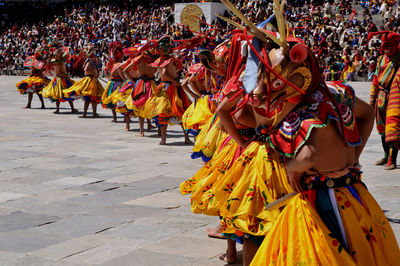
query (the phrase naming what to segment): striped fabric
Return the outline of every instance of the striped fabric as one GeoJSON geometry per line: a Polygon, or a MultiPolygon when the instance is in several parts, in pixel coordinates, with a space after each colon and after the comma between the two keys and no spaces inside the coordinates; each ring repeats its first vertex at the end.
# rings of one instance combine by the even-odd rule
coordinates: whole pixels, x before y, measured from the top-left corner
{"type": "Polygon", "coordinates": [[[392,78],[395,75],[396,69],[395,65],[399,59],[400,55],[400,53],[392,60],[390,60],[386,55],[382,55],[378,60],[378,62],[376,70],[373,79],[370,94],[371,97],[376,97],[378,93],[379,89],[379,86],[389,89],[392,78]]]}
{"type": "Polygon", "coordinates": [[[388,100],[386,118],[386,126],[385,128],[386,142],[400,142],[400,71],[397,71],[396,76],[395,76],[391,86],[389,95],[388,100]]]}

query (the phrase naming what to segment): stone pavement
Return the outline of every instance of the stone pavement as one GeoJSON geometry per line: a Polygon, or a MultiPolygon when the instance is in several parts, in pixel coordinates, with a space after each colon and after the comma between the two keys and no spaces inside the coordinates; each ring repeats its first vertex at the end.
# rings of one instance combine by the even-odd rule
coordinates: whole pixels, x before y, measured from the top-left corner
{"type": "MultiPolygon", "coordinates": [[[[26,97],[19,95],[14,84],[24,77],[0,77],[0,245],[0,265],[224,265],[217,257],[226,249],[225,241],[207,238],[203,230],[217,225],[218,218],[190,213],[189,197],[179,195],[179,183],[192,175],[202,166],[200,160],[190,160],[191,146],[183,145],[183,136],[179,127],[170,127],[167,146],[160,146],[156,131],[147,132],[144,138],[133,136],[138,130],[137,120],[133,119],[131,132],[124,131],[124,123],[111,124],[111,112],[99,108],[100,119],[80,119],[77,114],[69,114],[68,103],[61,103],[61,114],[53,115],[54,105],[46,101],[47,110],[39,110],[39,100],[34,96],[31,110],[21,109],[26,103],[26,97]]],[[[379,138],[374,131],[361,160],[365,172],[364,179],[370,190],[391,220],[396,236],[400,240],[400,207],[399,203],[400,169],[388,172],[381,167],[372,166],[373,162],[382,156],[379,138]]],[[[356,83],[356,91],[364,98],[368,97],[369,83],[356,83]]],[[[76,101],[77,108],[82,111],[82,101],[76,101]]]]}

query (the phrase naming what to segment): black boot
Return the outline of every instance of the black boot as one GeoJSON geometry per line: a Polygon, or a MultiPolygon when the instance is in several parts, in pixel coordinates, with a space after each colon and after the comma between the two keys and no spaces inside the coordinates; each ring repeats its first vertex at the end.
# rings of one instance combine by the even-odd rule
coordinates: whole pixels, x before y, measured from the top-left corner
{"type": "Polygon", "coordinates": [[[387,164],[389,156],[389,146],[386,142],[385,139],[385,135],[381,135],[381,140],[382,146],[384,150],[384,158],[381,159],[375,162],[375,165],[383,165],[387,164]]]}

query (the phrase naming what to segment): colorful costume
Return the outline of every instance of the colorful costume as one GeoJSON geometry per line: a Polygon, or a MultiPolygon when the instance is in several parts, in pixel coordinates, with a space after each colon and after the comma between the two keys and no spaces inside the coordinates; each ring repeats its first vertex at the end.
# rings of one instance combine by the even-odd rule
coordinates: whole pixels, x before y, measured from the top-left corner
{"type": "MultiPolygon", "coordinates": [[[[251,265],[265,265],[276,264],[295,265],[303,263],[315,265],[395,265],[399,262],[400,254],[394,234],[386,217],[361,180],[361,173],[356,169],[348,169],[341,174],[334,172],[311,176],[304,176],[302,184],[304,192],[291,199],[270,230],[254,259],[251,265]]],[[[348,145],[357,145],[360,141],[354,119],[354,93],[351,88],[338,84],[331,84],[329,92],[323,89],[315,92],[287,116],[276,133],[266,136],[271,146],[284,155],[289,157],[294,156],[296,152],[306,140],[313,128],[326,126],[330,123],[334,123],[348,145]],[[332,106],[338,106],[341,110],[336,109],[332,106]]]]}
{"type": "Polygon", "coordinates": [[[137,81],[136,79],[132,80],[126,80],[120,85],[118,89],[113,92],[110,97],[112,103],[115,107],[116,112],[121,113],[127,115],[128,115],[128,113],[134,114],[132,112],[128,112],[127,105],[126,107],[126,102],[133,90],[137,81]]]}
{"type": "Polygon", "coordinates": [[[101,98],[101,100],[103,108],[114,109],[115,107],[114,103],[112,102],[113,96],[113,92],[118,91],[123,81],[121,79],[115,78],[111,78],[107,85],[106,89],[105,89],[101,98]]]}
{"type": "Polygon", "coordinates": [[[109,81],[103,94],[101,98],[102,106],[103,108],[114,109],[115,105],[113,102],[113,93],[119,89],[123,81],[120,77],[113,76],[119,64],[118,62],[122,61],[124,55],[123,53],[122,44],[120,41],[116,41],[109,44],[109,51],[110,59],[105,67],[104,71],[110,75],[109,81]]]}
{"type": "Polygon", "coordinates": [[[76,98],[74,99],[82,98],[83,100],[92,101],[99,103],[101,102],[101,98],[105,89],[103,87],[97,78],[93,76],[87,76],[85,77],[79,81],[74,83],[70,88],[63,91],[63,92],[66,98],[76,98]]]}
{"type": "MultiPolygon", "coordinates": [[[[203,168],[192,178],[181,184],[181,193],[192,193],[191,202],[192,212],[218,216],[221,216],[221,231],[241,243],[244,233],[255,245],[260,245],[263,237],[279,214],[279,209],[272,215],[264,209],[266,204],[290,193],[291,189],[288,183],[282,159],[277,152],[268,147],[265,140],[261,141],[256,140],[251,142],[244,151],[229,135],[219,142],[216,152],[203,168]]],[[[245,94],[241,82],[237,80],[244,68],[239,64],[248,56],[242,54],[241,47],[246,42],[243,34],[236,34],[233,38],[228,68],[231,72],[227,75],[229,79],[223,90],[222,95],[236,95],[228,101],[238,100],[238,104],[236,110],[231,115],[237,112],[247,104],[245,99],[239,100],[245,94]]],[[[256,133],[254,129],[248,128],[243,128],[237,123],[238,133],[246,140],[254,139],[256,133]]]]}
{"type": "Polygon", "coordinates": [[[31,67],[31,73],[29,78],[23,80],[16,84],[16,86],[19,92],[24,95],[27,93],[36,93],[40,94],[43,88],[49,84],[50,80],[43,75],[44,70],[45,72],[46,64],[41,61],[41,51],[36,51],[35,55],[27,57],[24,63],[24,67],[31,67]]]}
{"type": "MultiPolygon", "coordinates": [[[[72,101],[75,99],[67,97],[69,96],[64,95],[64,91],[73,85],[74,81],[64,73],[64,74],[59,75],[58,73],[47,86],[43,88],[42,93],[43,97],[47,98],[53,102],[59,102],[72,101]]],[[[51,62],[60,67],[64,68],[64,72],[67,70],[65,66],[68,60],[69,56],[69,47],[63,47],[55,50],[55,55],[51,62]]]]}
{"type": "Polygon", "coordinates": [[[399,146],[400,140],[400,71],[397,71],[396,76],[395,76],[391,85],[390,93],[388,99],[388,103],[386,117],[386,123],[385,132],[386,142],[395,144],[397,145],[396,149],[399,149],[400,145],[399,146]]]}
{"type": "Polygon", "coordinates": [[[73,98],[69,98],[68,96],[64,95],[64,91],[71,87],[75,82],[71,79],[67,77],[63,77],[55,76],[47,86],[43,88],[42,93],[43,97],[47,98],[52,101],[58,101],[63,102],[68,101],[72,101],[75,99],[73,98]]]}
{"type": "MultiPolygon", "coordinates": [[[[191,159],[202,158],[204,162],[208,162],[211,158],[219,145],[221,140],[225,139],[227,134],[221,130],[219,119],[215,113],[221,96],[220,92],[223,87],[225,79],[225,66],[229,56],[229,42],[227,41],[216,47],[213,51],[203,50],[199,53],[199,58],[201,63],[205,68],[206,73],[210,73],[210,78],[207,78],[208,89],[211,94],[196,99],[192,106],[188,108],[184,115],[184,128],[197,128],[201,129],[196,138],[191,159]]],[[[198,68],[200,72],[202,68],[198,68]]]]}
{"type": "MultiPolygon", "coordinates": [[[[96,102],[99,103],[104,92],[104,88],[96,77],[89,75],[75,83],[68,89],[63,91],[65,97],[70,98],[82,98],[83,100],[96,102]]],[[[83,65],[91,64],[93,69],[96,69],[98,64],[97,60],[89,58],[83,65]]]]}
{"type": "Polygon", "coordinates": [[[376,123],[378,132],[381,136],[382,145],[385,153],[384,158],[376,162],[377,165],[386,164],[386,169],[392,169],[396,168],[396,162],[398,151],[391,143],[393,134],[396,134],[389,128],[389,138],[385,137],[386,126],[390,124],[390,127],[395,124],[396,116],[400,112],[398,108],[398,101],[395,95],[399,93],[395,85],[392,93],[391,86],[395,76],[400,66],[400,49],[398,48],[400,41],[400,35],[396,33],[386,33],[382,37],[381,53],[382,52],[389,50],[386,54],[382,55],[378,60],[376,71],[373,77],[370,93],[370,104],[375,107],[376,123]],[[390,115],[388,118],[388,107],[390,105],[390,115]],[[391,97],[391,104],[389,103],[389,97],[391,97]]]}
{"type": "MultiPolygon", "coordinates": [[[[149,100],[154,94],[157,88],[157,84],[154,79],[154,77],[150,77],[140,76],[138,80],[134,83],[133,89],[125,101],[127,110],[134,113],[137,116],[144,117],[145,119],[146,114],[144,113],[145,107],[149,100]]],[[[154,62],[154,59],[146,53],[143,53],[133,59],[133,63],[138,64],[142,62],[149,66],[154,62]]]]}
{"type": "Polygon", "coordinates": [[[210,96],[212,87],[216,87],[217,80],[215,75],[203,65],[200,63],[193,65],[189,68],[186,78],[191,77],[196,77],[199,83],[203,85],[205,84],[205,91],[201,92],[206,95],[204,95],[195,99],[195,100],[189,107],[185,112],[182,118],[182,122],[184,129],[188,132],[192,132],[193,135],[197,135],[199,131],[204,125],[213,115],[215,107],[210,96]]]}
{"type": "MultiPolygon", "coordinates": [[[[144,107],[142,113],[144,118],[153,118],[157,126],[161,126],[169,123],[172,124],[179,124],[186,109],[190,106],[191,102],[185,92],[180,87],[176,87],[172,82],[162,80],[156,89],[155,93],[150,98],[144,107]]],[[[176,69],[178,70],[182,69],[182,63],[178,59],[168,56],[162,56],[153,63],[152,66],[157,67],[165,67],[169,64],[174,64],[176,69]]]]}
{"type": "Polygon", "coordinates": [[[16,86],[20,94],[24,95],[29,92],[34,93],[42,93],[42,89],[49,84],[50,80],[44,76],[43,76],[42,72],[44,71],[33,68],[32,69],[30,77],[23,80],[16,84],[16,86]]]}

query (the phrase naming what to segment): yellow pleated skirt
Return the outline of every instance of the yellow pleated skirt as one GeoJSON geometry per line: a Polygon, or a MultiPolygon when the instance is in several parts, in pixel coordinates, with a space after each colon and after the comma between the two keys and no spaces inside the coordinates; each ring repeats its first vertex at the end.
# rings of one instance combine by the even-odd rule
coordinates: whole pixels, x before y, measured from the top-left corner
{"type": "Polygon", "coordinates": [[[110,80],[108,83],[106,88],[103,93],[101,100],[103,108],[113,109],[115,106],[112,101],[113,97],[113,93],[119,89],[122,83],[122,81],[118,80],[110,80]]]}
{"type": "Polygon", "coordinates": [[[150,119],[149,116],[153,115],[153,113],[149,112],[150,108],[149,106],[155,103],[148,100],[155,94],[157,86],[156,82],[153,80],[146,80],[139,79],[136,83],[133,90],[126,100],[125,103],[128,110],[132,112],[137,116],[138,116],[150,119]]]}
{"type": "Polygon", "coordinates": [[[196,99],[189,107],[185,112],[182,118],[182,123],[185,130],[192,129],[199,130],[197,129],[202,129],[206,122],[214,115],[211,111],[209,107],[209,95],[207,95],[196,99]]]}
{"type": "Polygon", "coordinates": [[[180,184],[180,190],[182,194],[187,194],[191,193],[191,209],[193,213],[199,213],[216,216],[219,215],[219,209],[213,205],[213,195],[214,185],[219,179],[223,178],[235,159],[235,155],[238,151],[239,147],[235,141],[228,135],[219,145],[216,152],[210,161],[209,161],[191,178],[180,184]]]}
{"type": "Polygon", "coordinates": [[[49,84],[50,80],[49,79],[45,77],[32,76],[23,80],[16,84],[16,86],[20,94],[25,94],[28,92],[37,92],[41,93],[42,89],[49,84]]]}
{"type": "Polygon", "coordinates": [[[288,203],[268,233],[253,260],[251,265],[345,265],[400,265],[400,254],[398,245],[388,220],[375,200],[363,185],[359,183],[352,186],[356,189],[362,204],[345,187],[333,189],[343,225],[348,245],[348,251],[335,239],[310,202],[304,195],[298,194],[288,203]]]}
{"type": "Polygon", "coordinates": [[[281,156],[274,150],[264,143],[259,141],[253,141],[235,161],[223,178],[219,180],[215,183],[213,192],[214,196],[213,205],[220,210],[221,222],[222,227],[221,231],[225,233],[234,233],[237,231],[257,236],[261,236],[266,235],[268,231],[277,218],[280,212],[279,209],[272,211],[265,211],[265,206],[270,203],[292,192],[292,190],[288,182],[285,168],[281,156]]]}
{"type": "Polygon", "coordinates": [[[98,102],[100,102],[102,96],[104,92],[104,89],[100,82],[99,82],[97,78],[88,76],[83,78],[79,81],[74,83],[72,86],[65,90],[63,92],[64,97],[70,98],[71,97],[83,97],[88,100],[92,100],[98,102]]]}
{"type": "Polygon", "coordinates": [[[43,97],[47,98],[53,101],[59,101],[74,100],[70,98],[66,98],[62,92],[72,86],[75,82],[71,79],[62,77],[54,77],[50,83],[47,86],[43,88],[42,93],[43,97]]]}
{"type": "Polygon", "coordinates": [[[192,158],[202,157],[205,162],[211,159],[222,139],[224,139],[228,134],[221,129],[220,120],[218,116],[214,115],[208,119],[208,120],[204,125],[202,129],[195,139],[195,144],[192,150],[193,151],[192,158]]]}
{"type": "Polygon", "coordinates": [[[131,93],[134,88],[135,83],[134,81],[126,80],[120,85],[118,89],[113,92],[110,97],[111,97],[111,101],[112,103],[115,107],[115,111],[119,113],[128,113],[128,111],[126,107],[126,101],[131,94],[131,93]]]}
{"type": "Polygon", "coordinates": [[[159,115],[161,115],[165,117],[172,117],[174,116],[171,103],[167,93],[164,87],[161,87],[157,88],[154,94],[150,97],[145,105],[141,111],[141,115],[142,117],[147,119],[151,119],[159,115]]]}

